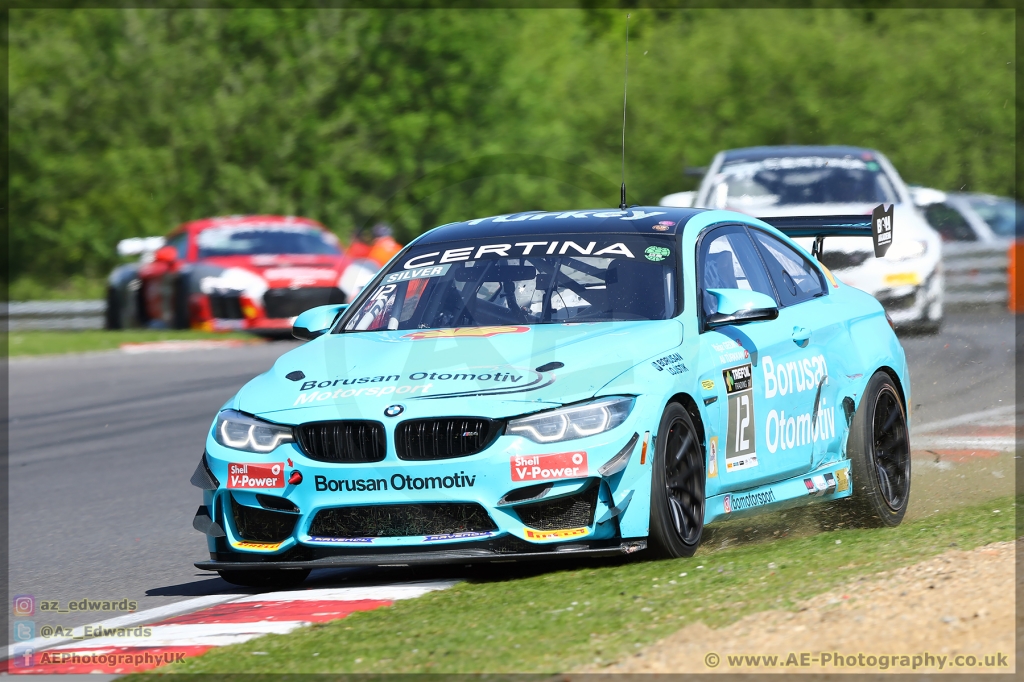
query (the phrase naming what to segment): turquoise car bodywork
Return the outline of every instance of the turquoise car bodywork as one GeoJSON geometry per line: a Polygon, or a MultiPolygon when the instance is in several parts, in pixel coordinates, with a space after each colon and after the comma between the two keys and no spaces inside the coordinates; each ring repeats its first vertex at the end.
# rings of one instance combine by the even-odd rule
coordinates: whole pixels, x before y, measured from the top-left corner
{"type": "Polygon", "coordinates": [[[196,526],[207,533],[211,560],[195,564],[205,569],[331,566],[514,560],[580,554],[617,554],[642,550],[649,532],[652,476],[660,419],[669,402],[682,402],[696,422],[706,459],[705,523],[849,496],[856,485],[845,450],[849,425],[866,383],[877,370],[890,373],[909,407],[910,380],[904,353],[879,303],[867,294],[837,282],[796,243],[765,222],[730,211],[637,207],[626,210],[515,214],[443,226],[426,233],[397,255],[365,289],[373,291],[412,249],[447,240],[512,238],[520,234],[652,233],[653,225],[672,225],[662,236],[672,239],[681,295],[671,319],[491,326],[463,329],[388,330],[354,333],[341,330],[351,310],[313,311],[331,330],[280,357],[268,371],[252,379],[223,407],[275,424],[299,428],[302,424],[355,420],[383,424],[387,450],[380,462],[340,463],[312,459],[296,439],[262,455],[220,445],[212,424],[200,468],[209,478],[196,526]],[[819,269],[826,294],[779,309],[774,319],[710,327],[702,319],[697,254],[703,236],[722,225],[743,225],[766,232],[804,255],[819,269]],[[632,396],[632,408],[622,424],[597,434],[545,446],[501,429],[482,451],[467,456],[419,461],[398,458],[396,429],[401,422],[476,415],[496,423],[606,396],[632,396]],[[491,526],[435,534],[328,537],[313,531],[319,513],[342,508],[471,503],[485,510],[491,526]],[[587,518],[559,528],[531,526],[524,506],[538,501],[515,493],[544,483],[543,502],[591,500],[587,518]],[[294,526],[281,540],[262,540],[238,523],[240,508],[290,517],[294,526]],[[234,467],[248,464],[273,473],[273,486],[232,486],[234,467]],[[288,501],[268,508],[266,495],[288,501]]]}

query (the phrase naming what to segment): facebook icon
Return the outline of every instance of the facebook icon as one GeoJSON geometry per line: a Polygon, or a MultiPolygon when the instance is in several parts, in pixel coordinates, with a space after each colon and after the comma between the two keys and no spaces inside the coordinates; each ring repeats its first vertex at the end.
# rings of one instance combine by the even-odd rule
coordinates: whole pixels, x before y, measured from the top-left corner
{"type": "Polygon", "coordinates": [[[13,654],[12,660],[16,668],[29,668],[34,666],[34,649],[30,647],[15,647],[13,654]]]}

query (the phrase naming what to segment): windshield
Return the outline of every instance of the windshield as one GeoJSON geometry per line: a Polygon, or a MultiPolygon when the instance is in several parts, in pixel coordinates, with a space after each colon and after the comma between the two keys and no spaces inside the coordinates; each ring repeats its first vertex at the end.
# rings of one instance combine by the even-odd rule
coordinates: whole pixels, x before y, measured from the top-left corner
{"type": "Polygon", "coordinates": [[[1018,213],[1016,203],[1010,199],[980,197],[968,199],[968,203],[975,211],[990,227],[998,236],[1011,237],[1022,232],[1021,228],[1024,221],[1024,215],[1018,213]]]}
{"type": "Polygon", "coordinates": [[[337,255],[341,253],[337,239],[333,234],[308,226],[284,225],[245,225],[218,227],[204,230],[197,235],[199,258],[277,254],[324,254],[337,255]]]}
{"type": "Polygon", "coordinates": [[[343,326],[344,331],[363,331],[476,327],[512,324],[524,325],[560,323],[668,319],[675,314],[678,259],[673,237],[609,235],[546,235],[519,238],[513,243],[498,243],[493,239],[416,247],[396,261],[374,288],[361,295],[343,326]]]}
{"type": "Polygon", "coordinates": [[[864,154],[866,158],[817,156],[768,158],[755,160],[738,159],[725,162],[714,179],[704,204],[713,208],[726,208],[747,212],[752,209],[775,206],[828,203],[891,203],[897,201],[896,193],[880,165],[870,154],[864,154]]]}

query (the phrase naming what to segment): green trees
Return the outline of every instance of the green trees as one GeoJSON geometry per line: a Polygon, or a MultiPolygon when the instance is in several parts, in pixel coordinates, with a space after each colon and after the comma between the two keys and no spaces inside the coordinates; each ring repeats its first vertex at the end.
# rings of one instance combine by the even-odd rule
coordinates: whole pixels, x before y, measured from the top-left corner
{"type": "MultiPolygon", "coordinates": [[[[617,204],[621,123],[623,12],[565,10],[11,10],[10,30],[11,276],[52,282],[76,273],[100,277],[115,260],[114,245],[123,237],[163,233],[180,221],[212,215],[264,212],[312,216],[342,234],[379,219],[394,223],[404,240],[445,221],[515,210],[617,204]]],[[[675,12],[641,10],[633,12],[627,159],[629,203],[647,203],[693,184],[679,173],[683,165],[703,165],[721,148],[758,144],[838,143],[874,146],[887,153],[910,183],[1011,194],[1014,174],[1014,31],[1010,11],[707,10],[675,12]]]]}

